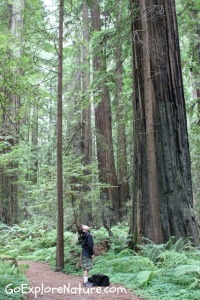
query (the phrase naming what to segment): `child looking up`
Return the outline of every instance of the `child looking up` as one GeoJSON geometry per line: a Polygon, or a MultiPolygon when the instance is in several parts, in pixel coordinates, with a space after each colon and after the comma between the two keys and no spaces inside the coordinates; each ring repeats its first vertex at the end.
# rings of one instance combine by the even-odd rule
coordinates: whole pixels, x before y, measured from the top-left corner
{"type": "Polygon", "coordinates": [[[93,237],[90,232],[90,228],[86,225],[81,224],[78,229],[79,234],[81,238],[82,244],[82,267],[84,271],[83,278],[83,286],[91,286],[91,285],[88,281],[88,274],[90,269],[92,269],[92,258],[94,253],[93,250],[93,237]]]}

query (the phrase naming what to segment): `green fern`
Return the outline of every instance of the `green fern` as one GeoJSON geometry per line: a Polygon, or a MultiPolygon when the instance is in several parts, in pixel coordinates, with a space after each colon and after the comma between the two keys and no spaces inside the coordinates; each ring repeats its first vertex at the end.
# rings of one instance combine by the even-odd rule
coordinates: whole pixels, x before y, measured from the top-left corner
{"type": "Polygon", "coordinates": [[[152,271],[142,271],[138,273],[137,278],[138,283],[140,287],[142,286],[146,286],[151,282],[154,277],[154,272],[152,271]]]}
{"type": "Polygon", "coordinates": [[[21,271],[21,269],[13,265],[10,265],[10,263],[4,261],[0,261],[0,294],[1,298],[0,299],[3,300],[11,299],[12,300],[16,299],[17,300],[22,299],[22,295],[17,293],[9,295],[8,296],[5,289],[7,285],[12,284],[12,288],[18,287],[22,284],[27,283],[27,280],[24,275],[21,271]]]}
{"type": "Polygon", "coordinates": [[[164,251],[165,251],[165,245],[163,244],[158,245],[151,242],[151,243],[144,245],[137,245],[137,246],[140,250],[143,256],[147,257],[154,263],[156,263],[160,254],[164,251]]]}
{"type": "MultiPolygon", "coordinates": [[[[101,273],[107,274],[113,282],[124,284],[127,288],[134,289],[134,293],[139,295],[143,298],[151,300],[200,300],[200,251],[191,247],[189,239],[180,239],[177,241],[172,237],[167,244],[157,245],[148,240],[145,240],[146,245],[138,245],[139,250],[137,253],[131,250],[126,247],[128,227],[120,225],[112,228],[113,236],[111,240],[107,232],[103,227],[98,230],[92,230],[95,236],[95,242],[99,242],[102,239],[110,239],[111,250],[105,254],[94,259],[94,267],[90,274],[101,273]]],[[[55,268],[55,261],[56,249],[55,245],[56,237],[56,231],[48,224],[42,222],[33,224],[25,222],[21,226],[16,225],[12,228],[0,224],[1,235],[0,240],[1,245],[0,254],[9,255],[19,260],[32,260],[47,261],[55,268]]],[[[75,267],[80,258],[81,247],[76,244],[77,238],[77,234],[69,232],[64,232],[65,248],[65,272],[75,274],[83,271],[75,267]]],[[[0,265],[0,295],[3,295],[2,286],[13,277],[16,287],[21,281],[21,274],[24,270],[0,265]]],[[[5,297],[0,300],[8,299],[5,297]]]]}
{"type": "Polygon", "coordinates": [[[168,249],[167,251],[163,252],[157,257],[158,263],[158,264],[160,267],[164,266],[168,268],[173,268],[180,264],[184,264],[187,263],[188,259],[186,255],[182,253],[177,252],[173,250],[169,251],[168,249]]]}
{"type": "Polygon", "coordinates": [[[191,243],[190,238],[181,238],[177,240],[172,248],[173,250],[178,252],[191,249],[192,247],[191,248],[191,243]]]}
{"type": "Polygon", "coordinates": [[[181,285],[190,285],[190,287],[200,288],[200,266],[192,265],[190,265],[186,264],[188,265],[183,265],[176,267],[174,271],[170,275],[170,281],[177,283],[181,285]]]}

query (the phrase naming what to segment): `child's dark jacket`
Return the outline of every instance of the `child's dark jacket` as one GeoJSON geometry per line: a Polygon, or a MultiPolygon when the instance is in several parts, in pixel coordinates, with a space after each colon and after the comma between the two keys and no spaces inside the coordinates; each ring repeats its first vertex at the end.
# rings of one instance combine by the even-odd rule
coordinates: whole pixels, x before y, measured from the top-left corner
{"type": "Polygon", "coordinates": [[[89,231],[83,234],[81,238],[82,238],[82,255],[87,257],[92,258],[90,257],[94,254],[93,249],[93,237],[90,233],[89,231]]]}

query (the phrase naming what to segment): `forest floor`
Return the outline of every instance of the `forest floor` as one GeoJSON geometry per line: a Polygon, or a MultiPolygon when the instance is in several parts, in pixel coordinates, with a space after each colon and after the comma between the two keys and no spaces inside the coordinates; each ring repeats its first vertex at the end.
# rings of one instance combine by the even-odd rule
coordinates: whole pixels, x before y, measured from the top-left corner
{"type": "Polygon", "coordinates": [[[113,284],[111,283],[109,287],[82,287],[82,277],[80,276],[69,275],[51,270],[47,263],[39,262],[29,262],[21,262],[24,264],[28,264],[29,267],[26,271],[26,275],[30,283],[30,289],[26,291],[26,300],[31,300],[35,299],[44,300],[97,300],[117,300],[139,300],[141,299],[133,295],[131,291],[125,288],[121,285],[113,284]]]}

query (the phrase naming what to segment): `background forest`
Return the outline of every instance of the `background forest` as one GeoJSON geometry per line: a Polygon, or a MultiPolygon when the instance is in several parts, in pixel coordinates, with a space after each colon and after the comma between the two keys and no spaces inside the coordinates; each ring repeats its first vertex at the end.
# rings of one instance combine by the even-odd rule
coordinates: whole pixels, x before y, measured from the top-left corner
{"type": "MultiPolygon", "coordinates": [[[[166,51],[169,55],[172,69],[177,70],[177,99],[182,103],[183,113],[178,111],[177,120],[170,122],[167,117],[171,112],[168,106],[159,105],[160,113],[154,120],[154,130],[158,176],[158,195],[162,211],[161,222],[164,234],[161,239],[159,232],[153,235],[147,230],[154,228],[151,218],[151,213],[157,215],[157,206],[155,194],[147,200],[148,191],[156,192],[153,188],[154,180],[153,169],[146,170],[146,155],[148,160],[148,143],[143,138],[147,132],[142,122],[138,126],[138,120],[144,120],[137,101],[145,92],[145,73],[144,77],[144,91],[137,79],[143,76],[137,54],[142,52],[142,46],[146,37],[150,56],[151,74],[160,74],[154,83],[157,98],[165,95],[165,78],[162,74],[163,66],[161,57],[165,55],[165,49],[155,42],[163,33],[158,30],[163,8],[168,1],[160,1],[163,6],[149,1],[146,9],[153,22],[148,28],[149,36],[141,35],[143,22],[138,21],[138,5],[143,1],[117,0],[94,1],[90,0],[64,1],[63,29],[62,74],[62,145],[64,238],[74,244],[76,227],[80,222],[91,225],[99,241],[105,236],[111,239],[111,252],[97,262],[95,271],[107,272],[100,268],[102,259],[110,262],[109,271],[117,283],[121,276],[117,266],[123,266],[124,270],[131,264],[135,244],[141,244],[141,235],[160,245],[153,244],[142,246],[140,250],[145,259],[138,262],[142,269],[130,269],[127,279],[128,287],[146,287],[159,274],[162,278],[167,268],[168,284],[163,295],[168,296],[170,284],[180,285],[175,279],[177,275],[186,276],[187,267],[173,270],[174,263],[195,266],[199,257],[188,241],[189,235],[193,236],[195,247],[199,244],[198,231],[200,216],[199,160],[200,138],[200,126],[199,53],[200,47],[199,0],[176,0],[176,14],[178,26],[179,38],[173,28],[166,25],[168,32],[175,32],[174,38],[180,47],[181,69],[170,53],[170,48],[179,57],[179,46],[173,49],[173,42],[169,43],[166,51]],[[174,131],[177,135],[174,139],[180,147],[175,153],[169,144],[174,131]],[[133,276],[142,271],[136,285],[132,285],[133,276]],[[166,198],[169,204],[174,202],[167,216],[165,204],[166,198]],[[187,152],[187,129],[189,138],[190,152],[187,152]],[[175,157],[179,157],[180,166],[176,166],[175,157]],[[180,95],[183,78],[184,96],[180,95]],[[127,237],[129,231],[128,242],[133,250],[127,249],[127,237]],[[193,251],[189,254],[180,252],[188,249],[193,251]],[[188,128],[183,117],[186,112],[188,128]],[[176,176],[172,175],[174,166],[177,172],[176,176]],[[186,219],[188,206],[190,218],[186,219]],[[165,224],[164,219],[170,219],[169,224],[165,224]],[[159,130],[167,134],[159,136],[159,130]],[[146,188],[152,181],[152,187],[146,188]],[[188,223],[188,227],[179,224],[188,223]],[[164,130],[169,127],[170,133],[164,130]],[[182,208],[180,215],[178,207],[182,208]]],[[[0,252],[22,259],[45,259],[54,265],[55,261],[56,225],[58,188],[57,167],[58,155],[57,151],[58,137],[57,109],[58,93],[58,62],[61,55],[59,47],[59,16],[60,2],[52,0],[0,0],[0,163],[0,217],[2,236],[0,252]],[[3,242],[6,236],[7,245],[3,242]]],[[[185,282],[194,290],[193,299],[198,299],[199,294],[195,289],[199,287],[200,270],[199,264],[195,272],[191,271],[185,282]]],[[[177,287],[177,296],[169,294],[170,299],[188,299],[188,293],[184,287],[180,293],[177,287]]],[[[65,256],[80,255],[77,245],[65,250],[65,256]]],[[[65,266],[67,272],[77,272],[75,264],[65,266]]],[[[147,292],[148,297],[162,291],[158,283],[156,291],[147,292]]],[[[12,277],[16,271],[11,270],[12,277]]],[[[173,16],[173,10],[168,15],[173,16]]]]}
{"type": "MultiPolygon", "coordinates": [[[[103,216],[109,219],[113,213],[104,208],[100,200],[100,189],[108,188],[111,183],[106,179],[99,181],[97,159],[97,142],[94,118],[94,110],[99,100],[102,82],[109,91],[112,116],[112,138],[116,172],[116,181],[123,191],[120,219],[129,222],[134,188],[134,158],[133,109],[132,98],[133,94],[131,45],[130,41],[131,19],[129,1],[118,2],[106,1],[101,2],[101,31],[91,32],[91,17],[85,2],[65,3],[64,22],[63,80],[63,160],[65,227],[72,228],[75,217],[96,226],[101,226],[103,216]],[[97,74],[92,67],[92,49],[96,49],[101,45],[106,65],[97,74]]],[[[56,112],[57,90],[57,51],[58,29],[58,6],[55,2],[42,3],[42,1],[17,1],[14,8],[8,0],[1,3],[1,77],[1,154],[0,158],[1,172],[0,182],[1,186],[0,213],[1,221],[10,225],[29,218],[55,219],[56,203],[56,112]]],[[[191,156],[194,200],[196,213],[199,218],[199,91],[198,87],[199,39],[198,1],[176,1],[181,52],[191,156]]],[[[101,119],[103,126],[107,126],[106,121],[101,119]]]]}

